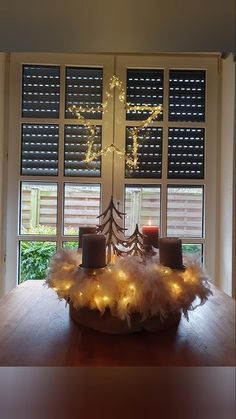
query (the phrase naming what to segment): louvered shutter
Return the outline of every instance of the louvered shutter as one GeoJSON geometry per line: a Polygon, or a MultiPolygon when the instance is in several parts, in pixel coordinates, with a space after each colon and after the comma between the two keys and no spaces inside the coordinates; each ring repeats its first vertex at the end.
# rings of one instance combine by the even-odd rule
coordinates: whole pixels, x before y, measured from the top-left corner
{"type": "Polygon", "coordinates": [[[24,175],[39,176],[43,175],[48,176],[54,176],[58,174],[58,148],[59,130],[59,126],[55,124],[30,124],[22,124],[21,164],[21,174],[24,175]]]}
{"type": "Polygon", "coordinates": [[[169,121],[198,122],[205,122],[205,70],[170,70],[169,75],[169,121]]]}
{"type": "Polygon", "coordinates": [[[47,66],[25,65],[23,66],[22,107],[22,116],[29,118],[59,118],[60,89],[60,68],[57,66],[47,66]]]}
{"type": "MultiPolygon", "coordinates": [[[[74,105],[77,107],[81,106],[85,108],[90,107],[96,108],[100,106],[102,102],[103,69],[98,68],[66,67],[66,91],[65,108],[65,112],[66,118],[76,118],[76,116],[67,109],[74,105]]],[[[96,119],[101,119],[102,117],[101,112],[83,112],[82,114],[85,118],[96,119]]]]}
{"type": "MultiPolygon", "coordinates": [[[[88,134],[88,130],[84,126],[78,125],[65,125],[65,130],[64,134],[65,142],[64,149],[65,157],[64,164],[65,176],[80,176],[97,177],[101,176],[101,159],[96,160],[88,164],[82,161],[85,157],[87,148],[88,134]]],[[[101,148],[101,143],[102,131],[101,126],[96,126],[96,134],[94,140],[94,150],[99,151],[101,148]]]]}
{"type": "Polygon", "coordinates": [[[169,128],[168,149],[168,178],[173,179],[181,178],[182,179],[188,178],[195,179],[204,179],[204,144],[205,130],[202,128],[169,128]]]}
{"type": "MultiPolygon", "coordinates": [[[[127,69],[127,102],[132,106],[154,106],[163,105],[163,82],[164,78],[163,74],[163,70],[159,70],[127,69]]],[[[126,114],[126,120],[145,120],[152,113],[148,111],[132,111],[126,114]]],[[[158,117],[159,120],[162,120],[162,113],[158,117]]]]}
{"type": "MultiPolygon", "coordinates": [[[[126,163],[126,177],[137,178],[161,178],[162,172],[162,128],[156,127],[150,127],[143,129],[140,133],[139,137],[138,160],[138,164],[137,168],[133,170],[129,168],[126,163]]],[[[126,131],[126,152],[132,156],[132,138],[128,128],[126,131]]]]}
{"type": "MultiPolygon", "coordinates": [[[[163,105],[163,94],[164,72],[160,69],[127,69],[127,102],[132,106],[156,106],[163,105]]],[[[148,127],[140,131],[138,141],[139,141],[138,156],[138,166],[134,169],[130,168],[126,163],[125,170],[125,174],[126,178],[161,178],[162,174],[162,137],[163,133],[162,128],[156,127],[148,127]]],[[[126,120],[131,121],[144,121],[151,115],[151,111],[144,110],[140,111],[139,110],[127,112],[126,116],[126,120]]],[[[130,134],[128,127],[126,130],[126,152],[132,156],[132,137],[130,134]]],[[[156,120],[162,120],[164,115],[160,114],[156,120]]]]}
{"type": "MultiPolygon", "coordinates": [[[[168,99],[169,107],[167,124],[169,125],[165,133],[168,134],[168,158],[167,177],[170,179],[204,179],[204,161],[205,129],[197,126],[188,126],[188,123],[203,123],[205,120],[205,105],[206,75],[204,70],[177,70],[169,70],[169,95],[168,99]],[[179,126],[170,127],[172,122],[176,124],[186,122],[186,127],[179,126]]],[[[164,75],[163,70],[131,69],[127,70],[127,100],[131,105],[150,106],[163,105],[163,91],[164,75]]],[[[126,164],[126,178],[162,178],[162,128],[149,127],[140,134],[139,139],[138,161],[139,163],[138,167],[134,170],[129,169],[126,164]]],[[[131,120],[144,121],[151,113],[147,111],[132,111],[126,115],[126,120],[131,120]]],[[[127,130],[126,135],[126,150],[129,154],[132,150],[132,139],[127,130]]],[[[163,119],[161,114],[159,120],[163,119]]]]}

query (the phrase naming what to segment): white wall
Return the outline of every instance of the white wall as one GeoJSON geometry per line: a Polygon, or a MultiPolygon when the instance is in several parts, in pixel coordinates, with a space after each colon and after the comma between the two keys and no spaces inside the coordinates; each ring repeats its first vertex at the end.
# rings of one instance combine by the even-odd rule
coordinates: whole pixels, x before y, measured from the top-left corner
{"type": "Polygon", "coordinates": [[[221,114],[221,132],[220,155],[220,212],[219,235],[219,273],[218,284],[221,289],[232,296],[233,281],[236,281],[232,274],[234,258],[233,251],[233,238],[234,234],[233,227],[233,191],[234,181],[233,177],[234,153],[234,135],[235,113],[235,64],[232,53],[228,58],[222,60],[222,91],[221,114]]]}
{"type": "Polygon", "coordinates": [[[0,3],[0,51],[31,52],[114,52],[144,53],[169,52],[184,52],[235,51],[235,0],[200,0],[196,1],[182,0],[70,0],[63,1],[47,0],[33,1],[29,0],[5,0],[0,3]]]}
{"type": "Polygon", "coordinates": [[[5,140],[4,142],[5,136],[5,72],[7,55],[4,53],[0,53],[0,297],[3,292],[3,279],[4,271],[3,273],[4,265],[3,261],[4,259],[4,230],[3,226],[4,226],[3,216],[4,194],[3,186],[4,182],[4,166],[5,144],[5,140]]]}

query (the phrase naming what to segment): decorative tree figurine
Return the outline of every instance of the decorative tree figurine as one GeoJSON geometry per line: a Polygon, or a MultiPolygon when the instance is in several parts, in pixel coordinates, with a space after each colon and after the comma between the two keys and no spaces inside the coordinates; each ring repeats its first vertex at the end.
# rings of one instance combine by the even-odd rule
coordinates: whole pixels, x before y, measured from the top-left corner
{"type": "Polygon", "coordinates": [[[143,260],[147,259],[146,258],[146,257],[151,256],[155,254],[152,249],[152,245],[151,247],[146,240],[146,236],[144,235],[139,231],[138,225],[137,223],[134,231],[130,237],[125,241],[121,244],[128,250],[118,250],[118,255],[121,256],[138,256],[143,260]]]}
{"type": "Polygon", "coordinates": [[[122,217],[126,214],[122,212],[114,205],[113,197],[111,196],[110,202],[106,210],[101,214],[97,218],[103,217],[103,221],[98,227],[98,232],[102,233],[106,236],[107,258],[107,263],[110,263],[112,258],[112,253],[118,255],[119,255],[119,249],[117,248],[117,244],[124,244],[124,238],[120,238],[120,234],[124,235],[125,228],[121,227],[116,220],[118,216],[122,221],[122,217]]]}

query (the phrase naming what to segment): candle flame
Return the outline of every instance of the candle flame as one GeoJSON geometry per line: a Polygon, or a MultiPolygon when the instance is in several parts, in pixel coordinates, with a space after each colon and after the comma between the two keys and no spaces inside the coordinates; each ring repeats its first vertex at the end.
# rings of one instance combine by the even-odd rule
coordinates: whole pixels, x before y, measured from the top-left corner
{"type": "Polygon", "coordinates": [[[151,218],[148,222],[148,225],[151,226],[152,225],[152,221],[151,218]]]}

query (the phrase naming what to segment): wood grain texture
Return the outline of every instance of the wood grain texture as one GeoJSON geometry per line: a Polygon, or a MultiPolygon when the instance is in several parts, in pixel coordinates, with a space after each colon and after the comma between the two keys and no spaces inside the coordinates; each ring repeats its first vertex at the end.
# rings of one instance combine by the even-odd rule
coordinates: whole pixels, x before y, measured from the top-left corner
{"type": "Polygon", "coordinates": [[[128,335],[116,335],[104,334],[78,326],[70,319],[68,307],[65,307],[65,301],[59,301],[55,292],[42,285],[44,281],[27,281],[13,290],[0,300],[0,366],[235,366],[235,301],[212,286],[213,296],[202,306],[191,312],[189,322],[182,316],[179,327],[156,333],[141,332],[128,335]]]}

